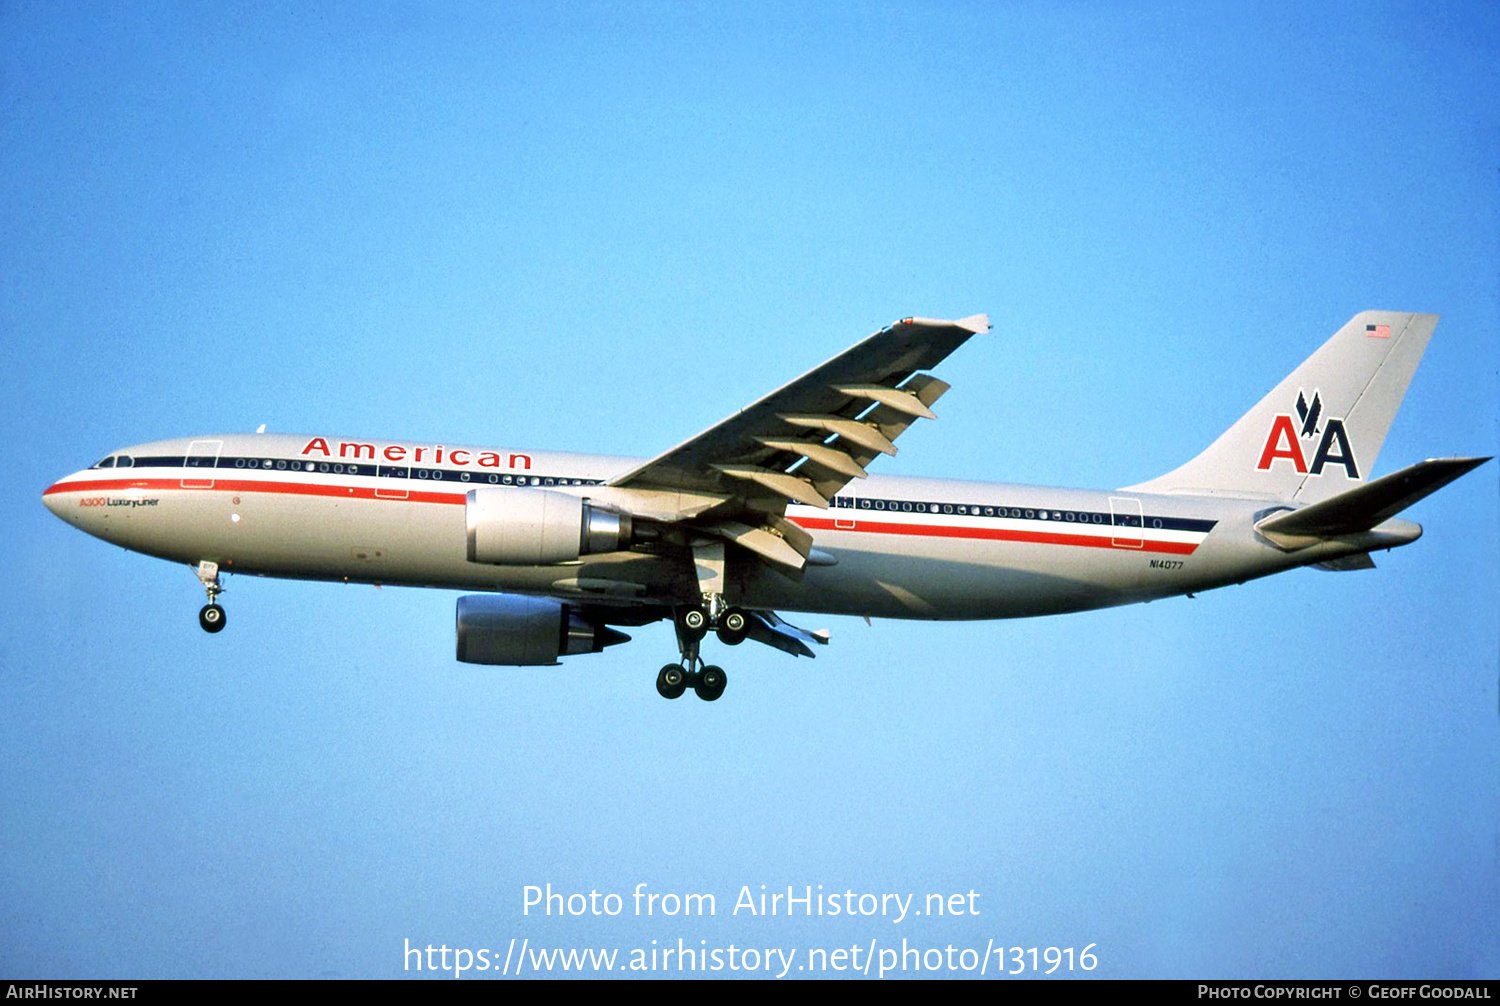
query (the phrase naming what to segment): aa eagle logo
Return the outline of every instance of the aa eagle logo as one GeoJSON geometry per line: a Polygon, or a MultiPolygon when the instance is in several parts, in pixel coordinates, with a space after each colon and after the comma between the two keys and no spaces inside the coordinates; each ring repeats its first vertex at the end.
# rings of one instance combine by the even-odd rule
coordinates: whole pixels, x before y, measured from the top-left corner
{"type": "Polygon", "coordinates": [[[1269,471],[1276,460],[1283,459],[1291,462],[1298,473],[1321,475],[1328,464],[1342,465],[1350,479],[1360,479],[1355,455],[1346,433],[1343,420],[1338,418],[1327,418],[1320,432],[1319,422],[1322,417],[1322,402],[1316,389],[1309,405],[1303,392],[1299,390],[1296,405],[1296,422],[1290,414],[1279,414],[1274,417],[1257,466],[1258,470],[1269,471]],[[1314,437],[1318,437],[1310,466],[1302,443],[1305,439],[1311,447],[1314,437]]]}

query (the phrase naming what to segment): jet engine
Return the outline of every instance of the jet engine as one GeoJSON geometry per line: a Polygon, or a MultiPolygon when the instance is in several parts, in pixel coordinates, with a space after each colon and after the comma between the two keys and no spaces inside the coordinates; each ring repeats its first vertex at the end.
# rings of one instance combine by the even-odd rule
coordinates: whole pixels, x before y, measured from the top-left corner
{"type": "Polygon", "coordinates": [[[468,663],[517,666],[547,666],[557,664],[560,656],[600,651],[607,646],[628,641],[631,637],[601,624],[596,624],[561,602],[550,599],[508,594],[484,594],[459,597],[456,610],[457,660],[468,663]]]}
{"type": "Polygon", "coordinates": [[[546,565],[575,561],[582,555],[617,551],[629,548],[632,532],[631,515],[569,494],[546,489],[498,487],[469,490],[466,502],[468,560],[475,562],[508,565],[546,565]]]}

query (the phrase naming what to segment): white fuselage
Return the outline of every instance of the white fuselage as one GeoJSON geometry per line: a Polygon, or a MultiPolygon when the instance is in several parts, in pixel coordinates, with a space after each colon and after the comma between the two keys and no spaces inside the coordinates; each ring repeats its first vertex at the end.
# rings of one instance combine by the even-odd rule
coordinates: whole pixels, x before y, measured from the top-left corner
{"type": "MultiPolygon", "coordinates": [[[[58,481],[43,495],[51,511],[88,533],[136,551],[193,565],[208,559],[225,571],[282,577],[528,593],[603,603],[698,598],[692,567],[679,556],[637,551],[589,555],[575,562],[543,566],[490,565],[467,560],[465,504],[469,490],[490,485],[543,487],[586,497],[640,462],[629,458],[290,435],[217,435],[136,445],[58,481]]],[[[1288,554],[1255,535],[1252,525],[1275,501],[1050,488],[875,475],[849,484],[827,510],[791,503],[786,516],[813,534],[816,554],[799,583],[757,562],[730,563],[726,596],[748,608],[907,618],[966,619],[1028,616],[1094,608],[1206,589],[1369,549],[1370,542],[1332,541],[1288,554]]]]}

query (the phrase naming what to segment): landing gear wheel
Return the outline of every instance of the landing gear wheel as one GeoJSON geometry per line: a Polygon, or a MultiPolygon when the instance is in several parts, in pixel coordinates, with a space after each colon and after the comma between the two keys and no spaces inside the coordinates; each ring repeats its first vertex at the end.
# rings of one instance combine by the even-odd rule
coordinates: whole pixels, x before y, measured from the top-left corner
{"type": "Polygon", "coordinates": [[[199,615],[200,626],[207,632],[216,633],[222,630],[226,623],[226,614],[223,608],[216,603],[210,603],[201,609],[199,615]]]}
{"type": "Polygon", "coordinates": [[[720,616],[717,632],[719,640],[727,645],[737,645],[744,641],[748,633],[749,625],[748,617],[742,609],[730,607],[720,616]]]}
{"type": "Polygon", "coordinates": [[[703,608],[695,607],[685,609],[679,614],[678,621],[683,632],[691,639],[702,639],[707,633],[709,626],[709,619],[708,614],[703,608]]]}
{"type": "Polygon", "coordinates": [[[685,673],[682,667],[676,664],[670,664],[663,667],[657,677],[656,686],[659,693],[662,697],[669,699],[679,698],[684,692],[687,686],[685,673]]]}
{"type": "Polygon", "coordinates": [[[703,668],[694,687],[697,696],[704,701],[715,701],[722,695],[727,683],[727,676],[721,668],[710,665],[703,668]]]}

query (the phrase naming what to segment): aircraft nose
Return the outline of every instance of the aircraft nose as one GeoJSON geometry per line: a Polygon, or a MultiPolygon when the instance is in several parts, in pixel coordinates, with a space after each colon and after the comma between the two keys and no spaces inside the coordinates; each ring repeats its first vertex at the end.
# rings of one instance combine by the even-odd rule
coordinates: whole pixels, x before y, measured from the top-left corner
{"type": "Polygon", "coordinates": [[[53,513],[60,518],[64,518],[64,485],[60,482],[54,484],[44,491],[42,498],[44,505],[53,513]]]}

